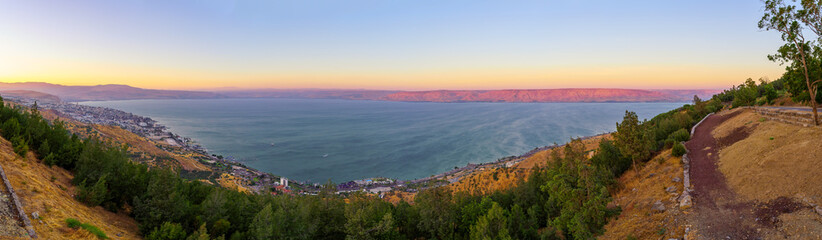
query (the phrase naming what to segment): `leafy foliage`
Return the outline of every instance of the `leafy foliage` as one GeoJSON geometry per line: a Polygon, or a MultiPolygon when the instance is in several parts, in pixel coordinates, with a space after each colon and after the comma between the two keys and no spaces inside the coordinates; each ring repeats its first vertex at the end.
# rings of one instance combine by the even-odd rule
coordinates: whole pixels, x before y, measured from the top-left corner
{"type": "Polygon", "coordinates": [[[682,156],[686,153],[686,150],[684,145],[680,143],[677,143],[673,146],[672,151],[672,155],[677,157],[681,157],[682,156]]]}

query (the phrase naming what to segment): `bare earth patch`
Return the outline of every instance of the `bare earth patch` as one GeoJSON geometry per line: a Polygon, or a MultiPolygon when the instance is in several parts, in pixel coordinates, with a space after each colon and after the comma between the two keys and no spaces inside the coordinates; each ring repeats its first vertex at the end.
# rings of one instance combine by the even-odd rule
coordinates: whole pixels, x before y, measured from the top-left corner
{"type": "MultiPolygon", "coordinates": [[[[781,196],[793,197],[797,195],[803,195],[818,204],[822,202],[822,160],[822,129],[797,126],[773,121],[766,121],[759,123],[760,117],[750,111],[746,111],[733,119],[737,123],[743,123],[753,121],[758,122],[748,137],[730,146],[723,148],[720,152],[719,170],[726,176],[729,185],[745,200],[769,201],[781,196]]],[[[717,129],[727,130],[735,126],[729,123],[720,125],[717,129]]]]}

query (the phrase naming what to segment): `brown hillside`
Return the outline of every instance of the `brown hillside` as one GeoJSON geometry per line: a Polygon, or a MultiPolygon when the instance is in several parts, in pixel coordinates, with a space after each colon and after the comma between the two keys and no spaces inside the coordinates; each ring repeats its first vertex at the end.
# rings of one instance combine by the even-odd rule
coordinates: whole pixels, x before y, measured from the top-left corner
{"type": "Polygon", "coordinates": [[[806,196],[817,203],[822,203],[822,146],[822,128],[804,127],[773,121],[766,121],[751,111],[745,111],[737,116],[730,119],[713,131],[714,135],[719,138],[725,137],[741,126],[748,126],[752,128],[748,137],[719,151],[719,169],[725,176],[730,186],[736,190],[741,196],[747,200],[769,201],[781,196],[792,197],[798,195],[806,196]]]}
{"type": "Polygon", "coordinates": [[[96,226],[104,232],[112,239],[141,239],[138,235],[137,223],[131,218],[125,215],[112,213],[100,207],[89,207],[72,198],[76,189],[69,183],[73,177],[70,172],[58,167],[48,167],[37,160],[31,152],[26,158],[20,157],[14,153],[10,143],[4,139],[0,139],[0,161],[10,181],[21,201],[25,212],[30,216],[35,212],[39,213],[40,219],[32,219],[32,223],[40,239],[98,239],[84,230],[75,230],[67,227],[65,222],[66,218],[73,218],[96,226]]]}
{"type": "Polygon", "coordinates": [[[605,227],[606,232],[597,239],[608,239],[621,240],[630,237],[637,239],[677,239],[683,236],[685,231],[684,213],[676,206],[676,197],[683,191],[682,176],[683,167],[681,163],[681,158],[671,156],[669,149],[659,154],[652,160],[643,165],[638,172],[632,169],[625,172],[618,180],[617,189],[612,192],[613,204],[622,208],[621,214],[615,218],[610,220],[605,227]],[[666,207],[665,211],[654,210],[653,206],[658,200],[666,207]],[[665,191],[670,187],[676,188],[673,192],[665,191]]]}
{"type": "MultiPolygon", "coordinates": [[[[110,141],[118,145],[125,144],[129,146],[129,152],[134,155],[137,156],[135,160],[154,166],[164,166],[177,169],[180,168],[187,170],[206,171],[211,171],[208,167],[194,159],[194,154],[190,152],[184,151],[170,152],[158,147],[158,145],[168,145],[164,142],[158,142],[138,135],[117,126],[90,124],[81,123],[65,117],[61,117],[52,110],[40,112],[44,118],[51,120],[59,119],[65,123],[65,127],[71,132],[85,138],[90,137],[97,137],[106,141],[110,141]]],[[[166,147],[173,148],[171,146],[166,147]]]]}
{"type": "Polygon", "coordinates": [[[676,198],[683,190],[682,182],[676,182],[674,178],[682,178],[682,165],[679,158],[671,157],[668,151],[661,153],[657,158],[646,163],[638,173],[631,169],[621,177],[612,203],[621,207],[624,212],[606,225],[606,233],[599,239],[625,239],[630,236],[639,239],[659,239],[680,238],[685,236],[685,229],[689,229],[686,239],[746,239],[822,239],[822,208],[818,207],[822,194],[821,158],[822,154],[822,127],[804,127],[766,120],[747,108],[721,112],[709,118],[697,128],[695,135],[686,145],[691,163],[691,186],[694,191],[693,205],[682,208],[675,203],[676,198]],[[653,210],[657,200],[666,210],[653,210]],[[671,192],[665,190],[671,187],[676,187],[671,192]]]}
{"type": "MultiPolygon", "coordinates": [[[[559,147],[552,149],[538,152],[522,161],[514,166],[517,168],[530,169],[536,166],[545,166],[547,159],[551,155],[553,151],[557,151],[562,156],[564,147],[559,147]]],[[[612,140],[611,134],[605,134],[581,140],[585,146],[585,150],[588,151],[597,149],[601,140],[612,140]]]]}
{"type": "MultiPolygon", "coordinates": [[[[563,154],[564,144],[562,146],[555,148],[538,152],[522,161],[510,168],[488,168],[480,169],[467,176],[460,179],[460,180],[449,185],[453,192],[466,192],[472,194],[484,194],[491,193],[498,190],[504,190],[515,186],[521,179],[527,179],[531,169],[536,166],[541,167],[545,166],[553,152],[556,151],[560,154],[563,154]]],[[[600,141],[604,139],[610,139],[610,134],[607,134],[582,140],[585,151],[591,151],[597,149],[600,141]]]]}

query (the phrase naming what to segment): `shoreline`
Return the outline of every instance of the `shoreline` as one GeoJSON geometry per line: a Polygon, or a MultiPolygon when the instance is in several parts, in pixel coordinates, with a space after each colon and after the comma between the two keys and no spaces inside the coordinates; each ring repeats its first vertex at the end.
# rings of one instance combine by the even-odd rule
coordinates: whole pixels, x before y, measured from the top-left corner
{"type": "MultiPolygon", "coordinates": [[[[277,189],[282,192],[288,192],[299,189],[300,193],[314,194],[319,191],[320,183],[289,180],[284,176],[280,176],[249,167],[230,156],[226,157],[208,151],[205,147],[188,137],[178,135],[168,130],[168,128],[157,121],[150,118],[111,108],[87,106],[77,102],[37,103],[41,108],[54,110],[64,116],[88,124],[92,124],[116,126],[156,143],[163,143],[202,155],[210,159],[205,161],[199,160],[202,165],[209,164],[212,172],[218,173],[212,165],[223,164],[229,166],[229,171],[225,172],[233,177],[242,179],[253,184],[239,184],[243,187],[251,189],[258,193],[266,192],[266,188],[277,189]]],[[[342,194],[357,191],[366,191],[377,194],[400,189],[407,192],[416,192],[423,189],[451,184],[479,169],[502,167],[511,167],[539,152],[554,149],[565,144],[556,144],[538,147],[516,156],[507,156],[491,161],[479,163],[472,163],[444,172],[435,173],[431,176],[419,179],[395,179],[383,177],[372,177],[336,183],[337,193],[342,194]]],[[[28,99],[9,97],[10,100],[29,106],[33,103],[34,99],[28,99]]],[[[582,139],[589,139],[611,133],[602,133],[597,135],[578,137],[582,139]]],[[[489,102],[493,103],[507,103],[505,102],[489,102]]],[[[182,168],[182,171],[192,172],[182,168]]],[[[166,151],[171,150],[160,147],[166,151]]],[[[350,101],[346,99],[339,100],[350,101]]]]}

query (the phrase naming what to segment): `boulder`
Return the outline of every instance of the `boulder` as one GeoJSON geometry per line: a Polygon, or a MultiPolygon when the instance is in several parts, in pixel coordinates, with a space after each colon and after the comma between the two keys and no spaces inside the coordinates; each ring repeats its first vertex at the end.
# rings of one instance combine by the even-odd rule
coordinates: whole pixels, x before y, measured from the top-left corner
{"type": "Polygon", "coordinates": [[[686,209],[691,207],[693,203],[692,204],[692,200],[691,195],[686,193],[682,195],[680,201],[680,209],[686,209]]]}

